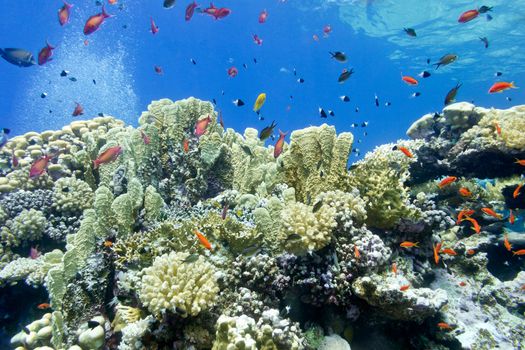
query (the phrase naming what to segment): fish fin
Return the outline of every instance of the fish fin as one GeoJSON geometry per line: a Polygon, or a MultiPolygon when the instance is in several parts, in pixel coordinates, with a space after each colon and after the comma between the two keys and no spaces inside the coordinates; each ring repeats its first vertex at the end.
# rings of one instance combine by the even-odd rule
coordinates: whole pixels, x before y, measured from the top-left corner
{"type": "Polygon", "coordinates": [[[516,86],[515,87],[513,80],[510,84],[510,87],[516,89],[520,88],[516,86]]]}
{"type": "Polygon", "coordinates": [[[98,169],[98,165],[99,166],[97,161],[95,159],[93,162],[93,169],[98,169]]]}
{"type": "Polygon", "coordinates": [[[102,7],[102,16],[105,18],[113,17],[113,15],[109,14],[105,11],[105,3],[102,7]]]}

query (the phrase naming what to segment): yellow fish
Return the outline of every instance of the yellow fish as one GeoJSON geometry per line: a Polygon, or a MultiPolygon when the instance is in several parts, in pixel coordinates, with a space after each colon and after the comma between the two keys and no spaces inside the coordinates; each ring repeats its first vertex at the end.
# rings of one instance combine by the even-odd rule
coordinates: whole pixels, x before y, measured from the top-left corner
{"type": "Polygon", "coordinates": [[[266,94],[264,93],[260,93],[256,100],[253,108],[254,112],[259,112],[259,111],[262,107],[265,102],[266,98],[266,94]]]}

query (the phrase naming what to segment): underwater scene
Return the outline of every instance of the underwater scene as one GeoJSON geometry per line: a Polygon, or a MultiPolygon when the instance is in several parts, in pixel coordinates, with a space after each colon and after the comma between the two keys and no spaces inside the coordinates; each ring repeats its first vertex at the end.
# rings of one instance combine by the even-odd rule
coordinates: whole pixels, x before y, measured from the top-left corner
{"type": "Polygon", "coordinates": [[[177,0],[0,0],[0,350],[284,350],[525,349],[525,13],[523,0],[468,1],[464,0],[177,0]]]}

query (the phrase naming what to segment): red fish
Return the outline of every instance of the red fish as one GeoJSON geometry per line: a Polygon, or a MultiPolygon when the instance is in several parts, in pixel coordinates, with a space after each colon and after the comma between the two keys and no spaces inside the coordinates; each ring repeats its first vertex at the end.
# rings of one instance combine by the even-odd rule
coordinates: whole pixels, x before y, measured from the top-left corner
{"type": "Polygon", "coordinates": [[[107,149],[101,154],[97,157],[97,159],[93,161],[94,169],[98,168],[100,164],[104,164],[109,163],[116,160],[118,157],[122,152],[122,147],[120,146],[114,146],[107,149]]]}
{"type": "Polygon", "coordinates": [[[407,248],[420,247],[418,246],[419,242],[415,242],[405,241],[401,243],[400,246],[404,248],[407,248]]]}
{"type": "Polygon", "coordinates": [[[470,10],[463,12],[460,16],[458,20],[459,23],[465,23],[470,21],[474,19],[479,16],[480,12],[476,9],[472,10],[470,10]]]}
{"type": "Polygon", "coordinates": [[[453,176],[449,176],[445,178],[438,184],[438,187],[441,189],[451,184],[457,180],[457,177],[453,176]]]}
{"type": "Polygon", "coordinates": [[[102,8],[102,12],[93,16],[89,17],[85,24],[83,32],[85,35],[89,35],[97,31],[106,18],[112,17],[112,15],[107,14],[105,11],[105,7],[103,4],[102,8]]]}
{"type": "Polygon", "coordinates": [[[504,244],[505,248],[509,251],[511,251],[512,247],[512,246],[508,240],[508,238],[506,234],[504,236],[504,244]]]}
{"type": "Polygon", "coordinates": [[[70,14],[70,9],[74,6],[70,4],[69,4],[65,1],[63,1],[64,5],[58,10],[58,19],[61,26],[62,26],[68,23],[69,22],[70,14]]]}
{"type": "Polygon", "coordinates": [[[446,248],[441,250],[441,253],[453,256],[456,256],[457,254],[457,253],[454,249],[450,248],[446,248]]]}
{"type": "Polygon", "coordinates": [[[230,67],[227,72],[229,76],[233,78],[233,77],[237,76],[238,72],[238,69],[235,67],[230,67]]]}
{"type": "Polygon", "coordinates": [[[391,269],[393,274],[394,272],[394,275],[397,275],[397,265],[394,261],[392,264],[392,268],[391,269]]]}
{"type": "Polygon", "coordinates": [[[517,255],[520,256],[525,255],[525,249],[520,249],[522,250],[515,251],[514,250],[513,255],[517,255]]]}
{"type": "Polygon", "coordinates": [[[42,303],[38,305],[37,304],[37,308],[41,310],[49,309],[52,306],[48,303],[42,303]]]}
{"type": "Polygon", "coordinates": [[[459,281],[459,286],[463,287],[467,285],[467,283],[463,281],[461,281],[460,283],[459,281]]]}
{"type": "Polygon", "coordinates": [[[494,122],[494,126],[497,134],[499,136],[501,136],[501,130],[502,132],[501,128],[497,122],[494,122]]]}
{"type": "Polygon", "coordinates": [[[402,80],[409,85],[418,85],[418,81],[414,78],[409,76],[402,76],[402,80]]]}
{"type": "Polygon", "coordinates": [[[203,10],[203,14],[204,13],[208,14],[215,18],[215,20],[221,19],[227,16],[231,13],[231,10],[227,8],[217,8],[212,4],[214,3],[210,3],[210,7],[203,10]]]}
{"type": "Polygon", "coordinates": [[[48,62],[52,60],[53,51],[55,48],[46,41],[46,46],[40,50],[40,51],[38,55],[38,63],[39,65],[43,65],[48,62]]]}
{"type": "Polygon", "coordinates": [[[490,88],[488,92],[489,93],[500,93],[504,91],[505,90],[513,88],[519,88],[514,85],[514,82],[495,82],[490,88]]]}
{"type": "Polygon", "coordinates": [[[149,145],[151,141],[150,137],[147,135],[141,130],[140,129],[141,136],[145,145],[149,145]]]}
{"type": "Polygon", "coordinates": [[[30,179],[34,179],[40,176],[46,172],[47,170],[48,165],[49,161],[51,158],[51,156],[46,155],[41,157],[40,157],[33,162],[30,169],[29,176],[30,179]]]}
{"type": "Polygon", "coordinates": [[[194,132],[195,136],[199,137],[203,135],[205,132],[208,125],[211,121],[211,118],[209,114],[206,118],[201,119],[197,121],[194,132]]]}
{"type": "Polygon", "coordinates": [[[467,255],[471,256],[475,254],[477,252],[473,249],[468,249],[466,252],[467,255]]]}
{"type": "Polygon", "coordinates": [[[356,259],[360,259],[361,255],[357,246],[354,246],[354,255],[356,259]]]}
{"type": "Polygon", "coordinates": [[[460,188],[458,192],[459,192],[460,195],[464,197],[468,197],[472,196],[472,192],[467,188],[465,187],[461,187],[463,188],[460,188]]]}
{"type": "Polygon", "coordinates": [[[276,143],[274,149],[274,158],[278,158],[282,152],[285,139],[285,138],[288,133],[287,132],[283,133],[280,129],[279,132],[280,135],[279,138],[276,143]]]}
{"type": "Polygon", "coordinates": [[[163,71],[162,67],[155,65],[154,68],[155,72],[160,75],[164,74],[163,73],[163,71]]]}
{"type": "Polygon", "coordinates": [[[332,30],[331,26],[329,25],[325,25],[323,28],[324,37],[328,37],[332,30]]]}
{"type": "Polygon", "coordinates": [[[212,250],[212,246],[211,244],[202,233],[195,229],[193,231],[197,236],[201,244],[207,249],[211,251],[212,250]]]}
{"type": "Polygon", "coordinates": [[[185,20],[187,21],[191,20],[192,17],[196,8],[198,7],[198,5],[194,0],[193,2],[189,4],[186,8],[185,13],[185,20]]]}
{"type": "Polygon", "coordinates": [[[519,196],[521,189],[523,185],[524,184],[518,184],[513,193],[513,198],[515,199],[519,196]]]}
{"type": "Polygon", "coordinates": [[[254,43],[260,46],[262,45],[263,41],[257,34],[253,34],[253,37],[254,43]]]}
{"type": "Polygon", "coordinates": [[[511,208],[510,210],[509,218],[509,222],[512,226],[515,222],[515,216],[511,208]]]}
{"type": "Polygon", "coordinates": [[[437,245],[433,245],[433,250],[434,258],[436,265],[438,265],[440,260],[439,253],[442,245],[441,243],[437,243],[437,245]]]}
{"type": "Polygon", "coordinates": [[[502,218],[502,215],[497,213],[493,210],[489,208],[483,207],[485,208],[481,208],[481,211],[487,215],[491,216],[495,218],[500,219],[502,218]]]}
{"type": "Polygon", "coordinates": [[[468,217],[474,214],[475,211],[470,209],[463,209],[458,213],[457,222],[456,220],[456,225],[460,225],[459,224],[463,219],[464,216],[468,217]]]}
{"type": "Polygon", "coordinates": [[[14,168],[18,167],[19,163],[18,157],[16,157],[15,153],[14,155],[14,150],[12,151],[11,160],[11,164],[13,168],[14,168]]]}
{"type": "Polygon", "coordinates": [[[186,153],[190,152],[189,151],[189,141],[188,139],[184,139],[183,142],[183,151],[186,153]]]}
{"type": "Polygon", "coordinates": [[[478,234],[480,234],[481,228],[478,222],[474,219],[470,217],[466,217],[466,218],[462,220],[466,220],[472,223],[472,229],[478,234]]]}
{"type": "Polygon", "coordinates": [[[518,164],[522,166],[525,166],[525,159],[519,160],[521,159],[516,159],[516,161],[514,163],[518,164]]]}
{"type": "Polygon", "coordinates": [[[116,4],[117,2],[117,0],[108,0],[108,3],[112,5],[116,4]]]}
{"type": "Polygon", "coordinates": [[[395,146],[394,145],[393,150],[398,150],[400,151],[408,157],[411,158],[413,158],[413,155],[408,148],[401,146],[395,146]]]}
{"type": "Polygon", "coordinates": [[[155,35],[159,30],[159,28],[155,23],[152,17],[150,17],[150,24],[151,28],[150,30],[153,35],[155,35]]]}
{"type": "Polygon", "coordinates": [[[83,115],[84,113],[84,109],[78,102],[74,102],[76,103],[76,106],[72,114],[72,116],[76,116],[83,115]]]}
{"type": "Polygon", "coordinates": [[[444,322],[439,322],[437,325],[438,328],[442,330],[452,330],[453,328],[448,324],[444,322]]]}
{"type": "Polygon", "coordinates": [[[258,18],[259,23],[261,23],[261,24],[266,22],[268,16],[268,12],[265,10],[267,9],[263,10],[260,14],[258,18]]]}
{"type": "Polygon", "coordinates": [[[403,285],[400,287],[400,291],[405,291],[409,289],[410,287],[410,286],[408,283],[407,285],[403,285]]]}
{"type": "Polygon", "coordinates": [[[34,249],[32,246],[30,249],[29,257],[34,260],[35,259],[36,259],[41,255],[36,246],[34,249]]]}

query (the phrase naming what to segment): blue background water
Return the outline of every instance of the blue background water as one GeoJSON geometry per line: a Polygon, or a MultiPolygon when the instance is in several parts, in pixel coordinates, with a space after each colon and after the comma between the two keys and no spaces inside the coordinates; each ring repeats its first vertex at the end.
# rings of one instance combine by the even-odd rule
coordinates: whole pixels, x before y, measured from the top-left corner
{"type": "Polygon", "coordinates": [[[515,81],[518,86],[525,85],[525,48],[521,44],[525,38],[523,1],[494,1],[484,4],[468,1],[407,0],[329,1],[262,0],[220,1],[214,5],[233,9],[231,15],[221,20],[196,12],[191,22],[184,22],[184,11],[190,0],[178,1],[173,9],[163,9],[161,1],[119,0],[116,5],[107,5],[107,12],[116,16],[107,20],[99,31],[85,38],[81,31],[88,16],[101,12],[95,1],[74,1],[70,23],[62,28],[58,23],[57,11],[62,1],[0,0],[0,47],[21,47],[32,51],[36,56],[47,40],[55,46],[54,60],[41,67],[19,68],[0,59],[0,110],[1,126],[11,128],[15,134],[59,128],[73,120],[74,100],[85,107],[85,119],[102,112],[113,115],[133,125],[151,100],[165,97],[175,100],[193,96],[206,100],[217,99],[217,108],[223,111],[225,125],[242,132],[246,126],[260,129],[276,119],[279,129],[287,131],[327,122],[336,126],[338,131],[351,131],[363,142],[354,146],[365,152],[376,145],[402,138],[408,126],[425,113],[442,110],[445,94],[460,81],[463,85],[458,94],[457,101],[472,101],[479,106],[503,108],[525,103],[523,88],[489,96],[487,90],[496,80],[515,81]],[[462,12],[480,5],[494,6],[492,22],[482,16],[467,24],[458,24],[457,19],[462,12]],[[447,53],[458,53],[459,61],[437,70],[425,62],[429,58],[434,62],[447,53]],[[260,121],[251,108],[260,91],[268,95],[262,111],[265,120],[260,121]],[[356,72],[345,84],[338,84],[337,79],[342,69],[353,67],[356,72]],[[416,87],[408,86],[400,80],[400,72],[416,77],[421,83],[416,87]],[[344,64],[331,59],[328,51],[344,51],[350,60],[344,64]],[[335,110],[335,117],[319,119],[318,107],[335,110]],[[351,123],[369,121],[368,136],[363,135],[364,128],[351,129],[351,123]],[[412,38],[403,33],[403,26],[417,29],[418,37],[412,38]],[[155,36],[150,33],[150,15],[161,29],[155,36]],[[259,25],[258,16],[264,8],[269,14],[267,22],[259,25]],[[227,68],[236,66],[240,73],[234,79],[227,76],[227,68]],[[77,82],[59,76],[62,70],[69,70],[77,82]],[[238,97],[247,104],[239,109],[230,102],[238,97]],[[423,80],[417,76],[424,68],[433,75],[423,80]],[[253,43],[253,33],[264,39],[262,47],[253,43]],[[484,49],[479,36],[487,36],[491,47],[484,49]],[[325,39],[322,29],[329,24],[333,31],[325,39]],[[163,67],[164,75],[154,73],[154,65],[163,67]],[[338,98],[347,94],[352,100],[345,104],[338,98]],[[380,97],[380,107],[374,105],[374,93],[380,97]],[[415,91],[422,92],[419,98],[408,97],[415,91]],[[499,79],[493,75],[496,71],[504,73],[499,79]],[[49,93],[46,99],[39,97],[42,92],[49,93]],[[306,81],[302,84],[297,82],[298,77],[306,81]],[[312,40],[315,33],[320,41],[312,40]]]}

